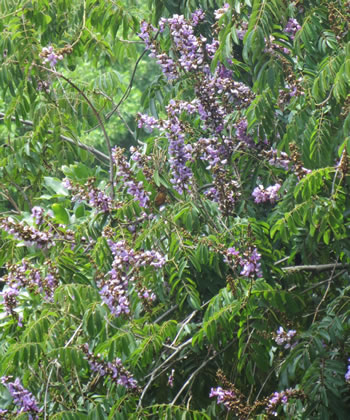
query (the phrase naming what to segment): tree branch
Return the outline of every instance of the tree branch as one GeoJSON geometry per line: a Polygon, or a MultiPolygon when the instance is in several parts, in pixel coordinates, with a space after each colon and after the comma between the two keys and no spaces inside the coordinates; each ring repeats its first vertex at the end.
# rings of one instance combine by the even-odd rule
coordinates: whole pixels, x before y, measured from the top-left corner
{"type": "Polygon", "coordinates": [[[282,268],[282,271],[289,273],[302,271],[317,272],[315,273],[336,269],[340,269],[349,268],[350,264],[336,263],[334,264],[330,264],[310,265],[306,265],[294,266],[286,267],[282,268]]]}
{"type": "MultiPolygon", "coordinates": [[[[92,154],[99,159],[105,162],[109,162],[109,157],[107,155],[91,146],[86,145],[82,143],[71,138],[67,137],[63,135],[60,135],[60,138],[64,141],[73,145],[75,145],[82,149],[87,151],[92,154]]],[[[34,127],[34,123],[32,121],[20,119],[18,121],[25,126],[34,127]]],[[[3,120],[5,117],[5,113],[0,112],[0,120],[3,120]]],[[[53,130],[48,129],[47,131],[49,134],[53,134],[53,130]]],[[[12,116],[11,119],[12,121],[16,121],[16,117],[12,116]]]]}

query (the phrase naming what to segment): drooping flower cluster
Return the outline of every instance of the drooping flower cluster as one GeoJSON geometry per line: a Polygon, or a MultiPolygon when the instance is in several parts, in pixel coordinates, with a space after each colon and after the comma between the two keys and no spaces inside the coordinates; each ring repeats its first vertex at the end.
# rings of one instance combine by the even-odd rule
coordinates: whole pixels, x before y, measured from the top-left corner
{"type": "Polygon", "coordinates": [[[281,326],[280,326],[276,333],[276,335],[274,339],[279,346],[284,345],[284,348],[287,349],[293,347],[292,340],[293,338],[296,334],[296,330],[292,330],[284,331],[283,327],[281,326]]]}
{"type": "Polygon", "coordinates": [[[266,412],[271,415],[274,416],[278,416],[278,414],[276,410],[279,405],[285,405],[287,404],[289,399],[292,398],[299,397],[299,398],[304,396],[304,395],[301,390],[291,389],[292,388],[279,392],[277,392],[273,393],[269,400],[266,408],[266,412]]]}
{"type": "Polygon", "coordinates": [[[255,145],[253,138],[249,135],[247,133],[248,121],[244,118],[243,118],[235,124],[236,132],[236,136],[239,141],[244,143],[245,144],[249,147],[254,147],[255,145]]]}
{"type": "Polygon", "coordinates": [[[15,310],[17,306],[17,298],[22,288],[26,288],[28,291],[38,293],[44,293],[45,300],[52,301],[54,293],[58,285],[58,278],[59,274],[58,269],[50,260],[45,261],[44,270],[41,271],[26,260],[24,258],[21,263],[6,266],[8,273],[0,279],[6,283],[6,288],[0,294],[3,298],[3,304],[7,314],[17,318],[20,326],[21,324],[21,320],[15,310]]]}
{"type": "Polygon", "coordinates": [[[252,278],[257,277],[262,277],[261,264],[260,262],[261,256],[255,247],[248,246],[245,252],[241,255],[237,249],[233,247],[228,248],[224,254],[224,261],[230,265],[235,268],[241,267],[240,275],[246,277],[252,278]]]}
{"type": "Polygon", "coordinates": [[[216,20],[218,20],[229,10],[230,6],[228,3],[225,3],[222,8],[218,9],[214,11],[214,16],[216,20]]]}
{"type": "Polygon", "coordinates": [[[40,54],[40,56],[42,59],[44,64],[49,64],[51,68],[52,67],[55,67],[59,60],[63,60],[63,55],[60,53],[55,52],[53,46],[49,46],[43,48],[40,54]]]}
{"type": "MultiPolygon", "coordinates": [[[[128,294],[129,283],[135,282],[138,271],[144,267],[149,266],[160,268],[165,264],[165,259],[158,251],[136,251],[130,248],[125,241],[112,242],[109,238],[108,244],[114,257],[112,265],[112,270],[108,273],[108,277],[99,282],[100,294],[103,301],[109,308],[112,314],[117,317],[122,314],[130,314],[130,304],[128,294]]],[[[145,300],[149,303],[155,300],[155,295],[142,284],[138,290],[141,300],[145,300]]]]}
{"type": "Polygon", "coordinates": [[[122,149],[118,147],[115,147],[112,154],[115,165],[116,163],[117,169],[116,176],[121,178],[124,184],[127,188],[127,193],[133,196],[135,201],[139,201],[139,205],[142,207],[148,207],[150,193],[145,191],[144,186],[142,181],[137,182],[134,178],[130,165],[126,160],[125,156],[122,149]]]}
{"type": "Polygon", "coordinates": [[[94,355],[89,349],[88,344],[81,346],[84,353],[92,371],[97,373],[101,376],[109,376],[113,382],[114,382],[118,385],[121,385],[128,389],[136,391],[140,390],[139,389],[137,383],[130,372],[123,366],[121,359],[117,358],[112,362],[107,362],[102,359],[101,355],[94,355]]]}
{"type": "Polygon", "coordinates": [[[283,31],[289,34],[290,34],[291,39],[294,40],[296,34],[301,28],[301,27],[297,20],[293,18],[290,18],[287,23],[283,31]]]}
{"type": "Polygon", "coordinates": [[[225,390],[221,387],[216,387],[218,388],[211,388],[209,396],[210,398],[217,397],[217,404],[223,404],[226,408],[230,409],[230,403],[235,397],[235,393],[231,390],[225,390]]]}
{"type": "Polygon", "coordinates": [[[86,201],[91,207],[103,212],[108,213],[119,208],[121,204],[117,202],[112,200],[110,196],[106,194],[102,191],[94,186],[96,179],[92,177],[87,180],[87,182],[83,185],[74,182],[67,178],[63,179],[63,184],[65,188],[72,192],[72,201],[86,201]]]}
{"type": "Polygon", "coordinates": [[[12,235],[17,239],[24,242],[25,246],[35,246],[39,248],[50,248],[53,244],[54,236],[52,232],[48,231],[41,231],[33,227],[26,224],[22,221],[21,222],[17,222],[11,217],[0,219],[0,228],[12,235]]]}
{"type": "Polygon", "coordinates": [[[43,222],[43,219],[44,209],[38,206],[36,206],[32,208],[32,217],[34,218],[36,225],[40,226],[43,222]]]}
{"type": "Polygon", "coordinates": [[[272,148],[268,151],[263,151],[264,156],[268,159],[268,163],[273,166],[284,169],[284,170],[288,170],[291,161],[287,153],[286,153],[282,151],[278,154],[277,148],[276,150],[272,148]]]}
{"type": "Polygon", "coordinates": [[[347,371],[345,375],[345,381],[350,384],[350,358],[348,359],[349,365],[348,363],[347,371]]]}
{"type": "Polygon", "coordinates": [[[5,376],[1,377],[1,383],[7,388],[13,398],[13,403],[20,409],[14,414],[18,415],[22,413],[28,413],[30,420],[39,418],[36,414],[38,414],[43,410],[38,407],[38,403],[33,395],[29,390],[25,389],[21,383],[19,378],[16,378],[14,382],[10,382],[10,378],[5,376]]]}
{"type": "Polygon", "coordinates": [[[275,203],[278,197],[278,193],[281,187],[282,186],[278,183],[276,184],[268,187],[265,189],[262,184],[255,188],[252,194],[255,203],[264,203],[269,201],[271,204],[275,203]]]}

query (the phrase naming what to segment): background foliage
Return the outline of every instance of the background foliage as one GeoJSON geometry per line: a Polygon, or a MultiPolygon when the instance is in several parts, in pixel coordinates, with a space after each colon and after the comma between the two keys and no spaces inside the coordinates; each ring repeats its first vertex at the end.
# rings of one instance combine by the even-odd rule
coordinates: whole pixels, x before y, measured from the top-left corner
{"type": "Polygon", "coordinates": [[[349,180],[350,74],[349,2],[317,0],[289,1],[280,0],[178,1],[167,0],[131,1],[60,0],[6,1],[0,3],[0,176],[0,263],[1,287],[0,376],[0,411],[5,418],[96,419],[154,419],[267,418],[309,419],[347,419],[349,410],[350,291],[349,286],[350,242],[349,180]],[[183,15],[189,23],[198,8],[206,13],[197,25],[192,24],[197,47],[190,36],[176,45],[176,32],[185,28],[168,29],[172,15],[183,15]],[[8,386],[17,379],[36,401],[38,409],[28,407],[8,386]],[[57,58],[55,64],[42,49],[51,46],[57,58]],[[121,305],[120,296],[127,296],[129,307],[121,305]],[[189,67],[180,63],[186,51],[189,67]]]}

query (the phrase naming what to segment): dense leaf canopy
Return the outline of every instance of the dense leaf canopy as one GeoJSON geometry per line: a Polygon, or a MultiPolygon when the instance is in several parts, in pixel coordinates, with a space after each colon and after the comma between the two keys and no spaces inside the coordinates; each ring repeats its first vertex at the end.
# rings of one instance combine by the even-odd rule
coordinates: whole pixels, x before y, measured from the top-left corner
{"type": "Polygon", "coordinates": [[[0,2],[0,379],[0,419],[270,419],[348,419],[350,408],[350,191],[349,168],[350,136],[350,2],[339,0],[180,0],[116,1],[76,0],[4,0],[0,2]]]}

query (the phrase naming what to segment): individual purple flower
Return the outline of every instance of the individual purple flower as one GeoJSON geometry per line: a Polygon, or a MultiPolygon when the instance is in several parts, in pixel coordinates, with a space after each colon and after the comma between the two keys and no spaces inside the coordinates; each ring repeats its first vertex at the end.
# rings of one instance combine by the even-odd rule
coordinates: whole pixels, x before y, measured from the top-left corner
{"type": "Polygon", "coordinates": [[[43,410],[39,408],[37,402],[32,393],[23,387],[19,379],[20,378],[16,378],[14,382],[9,382],[9,377],[3,376],[1,379],[1,383],[6,386],[8,390],[13,398],[13,402],[19,409],[18,413],[30,413],[28,418],[33,419],[32,414],[39,413],[43,410]]]}
{"type": "Polygon", "coordinates": [[[172,369],[171,373],[168,378],[168,386],[171,388],[173,388],[174,384],[174,379],[175,369],[172,369]]]}
{"type": "Polygon", "coordinates": [[[279,392],[274,392],[271,396],[266,407],[266,412],[271,415],[277,417],[278,415],[277,411],[277,407],[282,404],[282,405],[286,405],[287,404],[289,399],[295,397],[299,396],[300,397],[304,397],[303,393],[299,390],[289,388],[283,391],[279,392]]]}
{"type": "Polygon", "coordinates": [[[254,147],[255,145],[253,138],[249,135],[247,133],[248,124],[247,119],[243,118],[235,125],[236,129],[236,136],[238,140],[244,143],[248,146],[250,147],[254,147]]]}
{"type": "Polygon", "coordinates": [[[345,375],[345,381],[350,384],[350,358],[348,359],[349,365],[348,363],[347,371],[345,375]]]}
{"type": "Polygon", "coordinates": [[[247,247],[249,248],[241,255],[238,250],[234,247],[229,247],[224,254],[224,262],[230,265],[234,268],[242,267],[240,273],[241,276],[248,277],[262,277],[261,265],[260,261],[261,257],[256,248],[247,247]]]}
{"type": "Polygon", "coordinates": [[[205,14],[203,10],[202,9],[198,9],[194,11],[191,16],[192,25],[195,26],[196,26],[205,19],[205,14]]]}
{"type": "Polygon", "coordinates": [[[222,8],[218,9],[214,11],[214,16],[216,20],[218,20],[229,10],[230,6],[228,3],[225,3],[222,8]]]}

